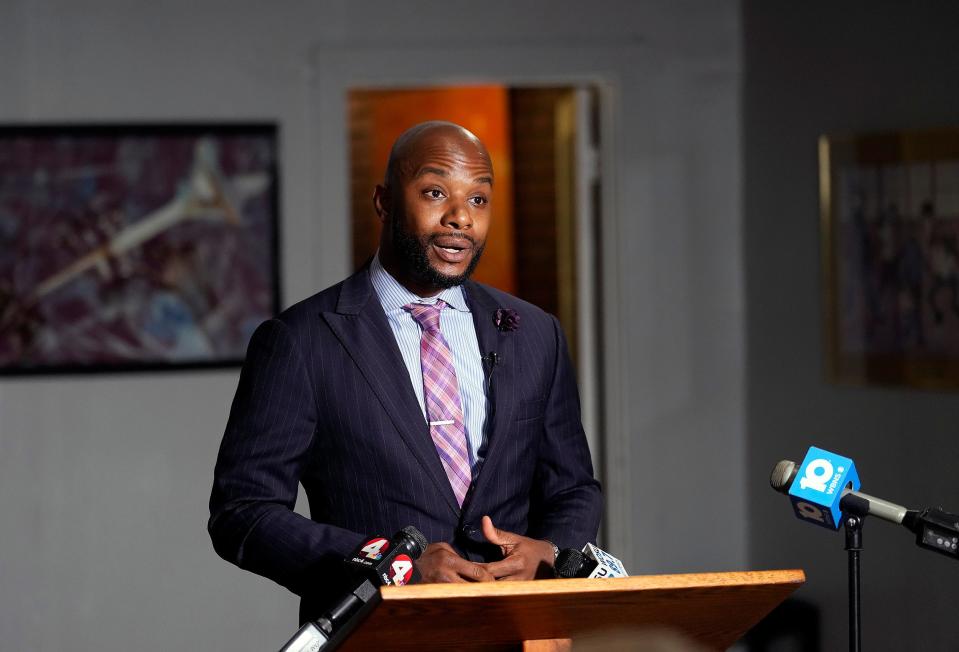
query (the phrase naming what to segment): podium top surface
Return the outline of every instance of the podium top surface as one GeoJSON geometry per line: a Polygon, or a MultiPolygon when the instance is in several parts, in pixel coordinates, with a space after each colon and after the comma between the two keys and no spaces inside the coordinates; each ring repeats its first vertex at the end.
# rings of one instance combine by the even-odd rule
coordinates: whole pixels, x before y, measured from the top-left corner
{"type": "Polygon", "coordinates": [[[763,571],[636,576],[610,579],[557,579],[514,582],[427,584],[381,588],[383,601],[341,649],[346,650],[396,649],[436,650],[451,649],[506,649],[524,640],[568,638],[607,628],[665,627],[675,629],[714,649],[726,649],[806,580],[802,570],[763,571]]]}

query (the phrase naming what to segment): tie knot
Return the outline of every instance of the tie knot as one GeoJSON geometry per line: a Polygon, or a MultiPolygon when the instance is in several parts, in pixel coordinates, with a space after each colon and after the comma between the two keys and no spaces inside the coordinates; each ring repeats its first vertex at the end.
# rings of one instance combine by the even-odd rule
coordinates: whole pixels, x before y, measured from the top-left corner
{"type": "Polygon", "coordinates": [[[408,311],[424,332],[436,332],[440,331],[439,317],[442,310],[447,304],[443,300],[438,300],[433,304],[426,304],[414,303],[408,304],[403,308],[408,311]]]}

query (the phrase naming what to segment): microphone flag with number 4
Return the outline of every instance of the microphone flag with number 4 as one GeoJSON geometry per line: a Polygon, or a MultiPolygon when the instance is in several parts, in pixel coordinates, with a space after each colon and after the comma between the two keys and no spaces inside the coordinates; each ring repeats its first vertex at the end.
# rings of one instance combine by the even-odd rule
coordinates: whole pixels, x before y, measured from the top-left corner
{"type": "Polygon", "coordinates": [[[837,531],[842,523],[842,512],[840,504],[844,489],[858,490],[861,484],[853,461],[849,458],[812,446],[807,453],[788,492],[796,514],[801,519],[837,531]]]}
{"type": "MultiPolygon", "coordinates": [[[[400,586],[418,581],[419,577],[415,570],[412,557],[408,553],[421,544],[414,544],[405,530],[396,534],[392,541],[382,537],[374,537],[365,541],[355,550],[347,561],[348,565],[371,576],[379,585],[395,585],[400,586]]],[[[421,546],[414,549],[421,551],[421,546]]]]}
{"type": "Polygon", "coordinates": [[[360,546],[358,551],[354,554],[354,558],[368,559],[376,561],[382,559],[385,551],[389,549],[389,541],[382,537],[377,537],[365,542],[360,546]]]}

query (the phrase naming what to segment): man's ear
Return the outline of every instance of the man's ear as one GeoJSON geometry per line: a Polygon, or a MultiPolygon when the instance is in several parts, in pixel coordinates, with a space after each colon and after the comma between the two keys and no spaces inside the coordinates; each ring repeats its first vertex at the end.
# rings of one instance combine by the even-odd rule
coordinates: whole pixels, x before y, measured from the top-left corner
{"type": "Polygon", "coordinates": [[[373,194],[373,202],[375,210],[381,222],[384,224],[391,212],[391,201],[389,189],[385,186],[381,184],[377,184],[373,194]]]}

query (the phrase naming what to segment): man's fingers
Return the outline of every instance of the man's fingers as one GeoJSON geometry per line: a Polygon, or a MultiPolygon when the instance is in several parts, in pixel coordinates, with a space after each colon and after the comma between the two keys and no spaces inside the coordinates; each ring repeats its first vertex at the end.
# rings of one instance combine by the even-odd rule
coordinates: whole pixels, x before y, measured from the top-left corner
{"type": "Polygon", "coordinates": [[[496,578],[487,568],[480,564],[469,562],[470,566],[468,570],[470,579],[474,581],[494,581],[496,578]]]}
{"type": "Polygon", "coordinates": [[[493,581],[495,578],[483,565],[472,562],[459,556],[450,547],[448,551],[444,550],[441,554],[443,555],[442,564],[445,568],[444,576],[456,577],[447,581],[463,582],[468,580],[473,581],[493,581]]]}
{"type": "Polygon", "coordinates": [[[490,516],[483,516],[482,521],[482,531],[485,538],[491,543],[495,545],[506,546],[512,545],[516,543],[516,535],[499,529],[494,526],[490,516]]]}
{"type": "Polygon", "coordinates": [[[525,561],[522,557],[516,556],[510,556],[498,561],[486,564],[486,569],[495,579],[509,579],[520,574],[525,569],[525,561]]]}
{"type": "Polygon", "coordinates": [[[493,581],[497,579],[486,569],[486,565],[473,562],[460,557],[448,543],[434,543],[429,545],[416,563],[424,582],[447,582],[458,583],[472,581],[493,581]]]}
{"type": "Polygon", "coordinates": [[[452,570],[460,577],[466,580],[477,581],[492,581],[496,578],[486,569],[484,565],[469,561],[459,557],[454,557],[448,566],[452,570]]]}
{"type": "Polygon", "coordinates": [[[444,583],[465,583],[468,581],[454,571],[448,569],[439,574],[436,581],[444,583]]]}
{"type": "Polygon", "coordinates": [[[420,570],[422,581],[429,583],[436,582],[466,582],[456,570],[455,563],[459,557],[447,543],[431,543],[415,563],[420,570]]]}

